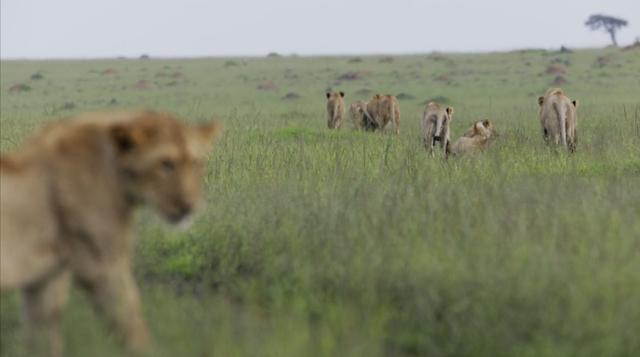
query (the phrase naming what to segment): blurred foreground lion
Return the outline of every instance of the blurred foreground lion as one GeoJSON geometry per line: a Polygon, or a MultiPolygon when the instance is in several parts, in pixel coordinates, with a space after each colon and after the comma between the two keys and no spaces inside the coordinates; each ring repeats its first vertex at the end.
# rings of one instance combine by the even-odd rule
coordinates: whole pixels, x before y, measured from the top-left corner
{"type": "Polygon", "coordinates": [[[148,343],[148,333],[141,312],[138,290],[131,271],[132,239],[132,214],[135,207],[142,204],[151,206],[172,223],[178,223],[190,215],[200,198],[203,162],[219,129],[215,122],[189,128],[168,113],[142,112],[94,113],[52,123],[26,142],[17,152],[0,155],[0,291],[20,290],[24,307],[29,347],[35,355],[62,355],[60,319],[69,286],[72,280],[86,293],[97,310],[132,351],[143,351],[148,343]]]}

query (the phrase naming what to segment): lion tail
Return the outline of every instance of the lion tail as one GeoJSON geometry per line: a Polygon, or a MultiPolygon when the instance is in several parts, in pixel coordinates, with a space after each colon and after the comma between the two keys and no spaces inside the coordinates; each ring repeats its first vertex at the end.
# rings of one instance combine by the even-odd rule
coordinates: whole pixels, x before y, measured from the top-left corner
{"type": "Polygon", "coordinates": [[[567,143],[566,122],[567,122],[566,113],[567,112],[565,107],[564,104],[555,102],[553,104],[554,110],[555,110],[559,120],[561,137],[561,142],[562,146],[566,148],[567,147],[567,143]]]}

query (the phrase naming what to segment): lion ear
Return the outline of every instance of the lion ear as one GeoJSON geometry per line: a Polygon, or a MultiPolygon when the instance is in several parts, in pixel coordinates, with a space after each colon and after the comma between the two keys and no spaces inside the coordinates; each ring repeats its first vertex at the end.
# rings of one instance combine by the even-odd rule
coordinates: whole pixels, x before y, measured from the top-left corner
{"type": "Polygon", "coordinates": [[[577,100],[573,100],[572,103],[575,108],[577,108],[578,104],[577,100]]]}
{"type": "Polygon", "coordinates": [[[110,138],[116,149],[119,154],[123,154],[129,152],[139,145],[141,138],[139,133],[129,126],[125,124],[117,124],[110,128],[109,133],[110,138]]]}
{"type": "Polygon", "coordinates": [[[479,126],[482,125],[481,122],[476,122],[473,127],[473,132],[472,137],[477,135],[478,133],[479,135],[479,126]]]}
{"type": "Polygon", "coordinates": [[[488,128],[490,125],[491,127],[491,121],[487,119],[486,119],[482,122],[484,126],[488,128]]]}
{"type": "Polygon", "coordinates": [[[330,92],[326,92],[326,98],[329,99],[331,95],[331,93],[330,92]]]}
{"type": "MultiPolygon", "coordinates": [[[[452,107],[448,107],[444,110],[446,110],[447,114],[451,117],[453,113],[454,111],[452,107]]],[[[451,119],[453,118],[449,118],[451,119]]]]}
{"type": "Polygon", "coordinates": [[[341,91],[339,93],[341,97],[344,97],[345,95],[345,93],[341,91]]]}
{"type": "Polygon", "coordinates": [[[538,97],[538,102],[539,106],[542,106],[544,102],[544,98],[545,97],[542,96],[538,97]]]}
{"type": "Polygon", "coordinates": [[[212,121],[207,123],[201,124],[191,128],[192,134],[190,140],[190,147],[193,154],[197,157],[201,157],[206,155],[209,151],[213,143],[215,138],[221,133],[222,129],[220,124],[216,121],[212,121]]]}

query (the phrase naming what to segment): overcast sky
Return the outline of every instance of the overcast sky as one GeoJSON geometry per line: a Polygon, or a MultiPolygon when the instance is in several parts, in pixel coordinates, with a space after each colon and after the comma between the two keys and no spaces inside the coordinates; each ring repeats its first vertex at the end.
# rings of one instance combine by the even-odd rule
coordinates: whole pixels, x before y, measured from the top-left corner
{"type": "Polygon", "coordinates": [[[583,24],[590,14],[602,13],[625,18],[630,24],[619,32],[618,40],[621,45],[627,45],[640,35],[640,0],[398,0],[175,0],[0,0],[0,57],[5,58],[81,58],[149,55],[154,56],[197,56],[262,55],[273,51],[285,54],[421,53],[435,51],[487,51],[525,48],[598,47],[609,44],[609,36],[602,31],[591,32],[583,24]]]}

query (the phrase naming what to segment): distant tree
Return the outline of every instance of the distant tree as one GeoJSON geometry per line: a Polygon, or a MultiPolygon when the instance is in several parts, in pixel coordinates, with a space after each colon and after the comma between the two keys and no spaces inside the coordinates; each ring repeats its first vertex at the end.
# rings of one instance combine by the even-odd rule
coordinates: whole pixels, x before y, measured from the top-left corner
{"type": "Polygon", "coordinates": [[[609,16],[598,14],[594,15],[591,15],[587,21],[585,22],[585,26],[589,27],[593,31],[603,28],[610,35],[613,45],[617,47],[618,46],[616,38],[616,31],[623,27],[627,26],[628,22],[626,20],[609,16]]]}

